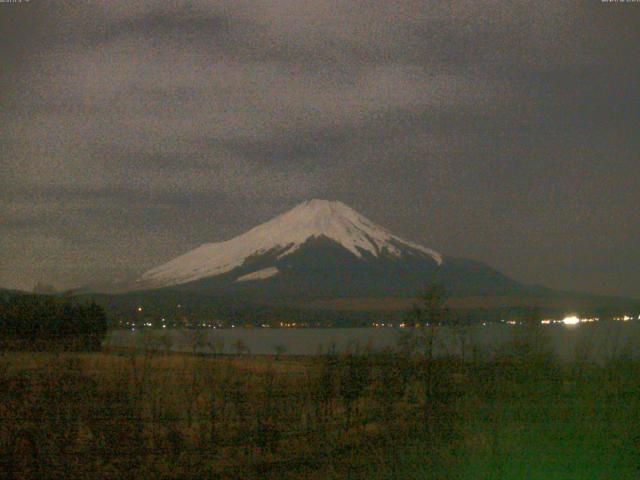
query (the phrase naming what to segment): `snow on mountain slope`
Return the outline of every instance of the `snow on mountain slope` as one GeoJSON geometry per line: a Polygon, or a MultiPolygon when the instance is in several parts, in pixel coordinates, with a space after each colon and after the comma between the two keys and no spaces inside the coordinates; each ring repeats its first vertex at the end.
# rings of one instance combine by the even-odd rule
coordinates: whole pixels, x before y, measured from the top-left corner
{"type": "Polygon", "coordinates": [[[256,280],[260,280],[272,277],[280,273],[277,267],[269,267],[264,269],[263,269],[241,276],[236,279],[236,282],[240,282],[256,280]]]}
{"type": "Polygon", "coordinates": [[[312,200],[300,204],[289,211],[228,241],[205,244],[158,267],[147,272],[140,278],[139,283],[151,287],[160,287],[185,283],[229,272],[243,264],[247,258],[271,252],[277,252],[279,258],[293,253],[308,240],[314,238],[326,237],[341,245],[355,256],[361,258],[365,252],[377,257],[384,254],[401,258],[406,253],[432,258],[437,264],[442,264],[442,256],[438,253],[415,243],[404,240],[370,221],[343,203],[338,201],[312,200]]]}

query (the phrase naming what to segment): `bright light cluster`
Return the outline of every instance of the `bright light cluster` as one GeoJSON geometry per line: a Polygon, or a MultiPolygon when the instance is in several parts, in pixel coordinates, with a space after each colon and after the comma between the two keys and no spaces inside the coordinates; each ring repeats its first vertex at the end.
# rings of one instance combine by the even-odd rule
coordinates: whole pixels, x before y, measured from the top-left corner
{"type": "Polygon", "coordinates": [[[562,320],[563,324],[568,325],[575,325],[579,323],[580,323],[580,319],[577,316],[573,315],[574,316],[568,316],[566,317],[562,320]]]}

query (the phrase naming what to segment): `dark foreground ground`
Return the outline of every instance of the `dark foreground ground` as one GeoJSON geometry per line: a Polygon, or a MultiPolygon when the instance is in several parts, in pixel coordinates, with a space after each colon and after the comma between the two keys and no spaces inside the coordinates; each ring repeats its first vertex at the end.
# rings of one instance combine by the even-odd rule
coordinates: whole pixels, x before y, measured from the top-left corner
{"type": "Polygon", "coordinates": [[[459,358],[432,360],[425,348],[411,355],[403,353],[331,355],[312,357],[207,357],[137,353],[0,353],[0,479],[66,478],[202,479],[207,478],[327,479],[338,478],[389,479],[640,479],[640,363],[620,357],[600,366],[581,361],[561,364],[531,342],[514,341],[508,350],[488,355],[473,355],[464,362],[459,358]]]}

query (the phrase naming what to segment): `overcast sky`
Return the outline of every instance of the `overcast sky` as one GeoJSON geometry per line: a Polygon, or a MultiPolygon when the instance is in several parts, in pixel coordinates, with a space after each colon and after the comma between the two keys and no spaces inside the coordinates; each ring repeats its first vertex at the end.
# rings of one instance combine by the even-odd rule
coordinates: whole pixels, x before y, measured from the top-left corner
{"type": "Polygon", "coordinates": [[[469,0],[460,2],[279,0],[263,1],[31,1],[27,3],[0,3],[0,122],[0,286],[31,289],[37,281],[63,287],[137,274],[205,242],[226,240],[310,198],[339,199],[399,235],[451,255],[482,260],[520,281],[567,289],[640,297],[640,3],[469,0]]]}

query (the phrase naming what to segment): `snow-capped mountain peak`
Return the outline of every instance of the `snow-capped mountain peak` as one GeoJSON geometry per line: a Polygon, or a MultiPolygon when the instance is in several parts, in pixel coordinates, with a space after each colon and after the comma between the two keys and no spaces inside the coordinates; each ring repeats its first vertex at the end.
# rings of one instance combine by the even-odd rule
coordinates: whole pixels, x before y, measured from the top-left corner
{"type": "MultiPolygon", "coordinates": [[[[342,202],[315,199],[301,203],[289,211],[230,240],[216,243],[208,243],[145,273],[140,279],[140,283],[154,288],[185,283],[229,272],[243,264],[248,258],[271,252],[277,252],[277,258],[281,258],[294,252],[311,239],[324,237],[335,242],[360,259],[366,254],[378,257],[384,254],[395,257],[401,257],[406,253],[432,258],[438,265],[442,264],[442,256],[434,251],[415,243],[404,240],[372,222],[342,202]]],[[[270,270],[272,276],[278,274],[277,270],[270,270]]]]}

